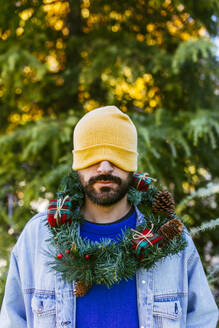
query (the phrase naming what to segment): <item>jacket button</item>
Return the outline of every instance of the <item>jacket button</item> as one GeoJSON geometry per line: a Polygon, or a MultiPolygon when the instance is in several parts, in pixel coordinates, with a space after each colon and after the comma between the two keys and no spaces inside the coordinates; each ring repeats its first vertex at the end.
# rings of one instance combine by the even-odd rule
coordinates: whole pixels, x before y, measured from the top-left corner
{"type": "Polygon", "coordinates": [[[42,312],[43,308],[44,307],[39,307],[38,310],[38,312],[42,312]]]}
{"type": "Polygon", "coordinates": [[[66,322],[62,321],[61,324],[62,326],[66,326],[70,324],[72,322],[70,321],[64,321],[66,322]]]}
{"type": "MultiPolygon", "coordinates": [[[[142,280],[142,284],[145,284],[147,282],[144,280],[142,280]]],[[[143,327],[144,326],[140,327],[143,328],[143,327]]]]}

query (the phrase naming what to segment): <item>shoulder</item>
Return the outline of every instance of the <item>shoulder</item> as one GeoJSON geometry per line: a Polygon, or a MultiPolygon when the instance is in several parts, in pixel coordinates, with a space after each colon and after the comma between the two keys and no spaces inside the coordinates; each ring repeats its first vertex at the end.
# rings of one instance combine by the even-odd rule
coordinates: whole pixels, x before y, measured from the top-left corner
{"type": "Polygon", "coordinates": [[[185,224],[183,224],[183,235],[187,243],[187,248],[189,248],[192,252],[195,248],[195,245],[191,235],[189,232],[189,231],[185,224]]]}
{"type": "Polygon", "coordinates": [[[49,230],[47,224],[47,217],[48,213],[47,211],[40,213],[39,213],[33,216],[26,224],[17,241],[14,247],[14,252],[16,253],[17,248],[28,247],[29,244],[34,245],[34,244],[42,242],[44,240],[49,237],[49,230]]]}
{"type": "Polygon", "coordinates": [[[184,255],[186,262],[188,266],[194,261],[200,261],[200,257],[197,249],[191,235],[190,234],[186,226],[184,224],[183,227],[183,237],[185,238],[187,245],[183,251],[182,254],[184,255]]]}
{"type": "Polygon", "coordinates": [[[21,235],[25,233],[32,233],[40,230],[41,232],[46,227],[47,221],[48,211],[44,211],[44,212],[39,213],[35,215],[28,221],[23,230],[21,235]]]}
{"type": "MultiPolygon", "coordinates": [[[[187,245],[183,251],[179,253],[184,257],[182,258],[187,259],[188,262],[194,255],[198,255],[198,253],[192,238],[187,228],[183,222],[183,230],[182,235],[185,240],[187,245]]],[[[136,205],[135,208],[137,216],[137,224],[141,224],[145,222],[146,222],[147,218],[144,215],[138,208],[136,205]]]]}
{"type": "Polygon", "coordinates": [[[26,224],[25,228],[31,225],[39,223],[42,221],[45,221],[47,219],[48,211],[47,209],[46,211],[39,213],[35,214],[26,224]]]}

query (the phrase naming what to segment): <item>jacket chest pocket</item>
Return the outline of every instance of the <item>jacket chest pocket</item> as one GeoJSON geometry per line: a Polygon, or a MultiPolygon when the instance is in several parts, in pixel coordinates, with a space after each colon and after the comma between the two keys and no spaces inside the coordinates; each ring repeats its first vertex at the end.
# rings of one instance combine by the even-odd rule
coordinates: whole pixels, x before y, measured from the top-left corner
{"type": "Polygon", "coordinates": [[[180,319],[182,315],[182,309],[179,301],[176,297],[176,299],[167,299],[155,300],[154,302],[153,311],[154,323],[154,327],[159,328],[180,328],[180,319]]]}
{"type": "Polygon", "coordinates": [[[33,327],[36,328],[55,328],[56,326],[56,304],[55,297],[52,295],[33,295],[31,305],[33,313],[33,318],[34,323],[33,327]]]}

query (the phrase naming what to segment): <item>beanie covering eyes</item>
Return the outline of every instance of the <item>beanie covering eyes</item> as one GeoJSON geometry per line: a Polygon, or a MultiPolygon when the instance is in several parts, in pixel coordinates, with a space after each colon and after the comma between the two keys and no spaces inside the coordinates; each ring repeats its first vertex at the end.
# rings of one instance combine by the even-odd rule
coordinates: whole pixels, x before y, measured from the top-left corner
{"type": "Polygon", "coordinates": [[[73,135],[73,142],[74,146],[73,155],[73,164],[72,168],[75,170],[83,169],[95,164],[104,160],[108,160],[121,169],[129,172],[133,172],[137,170],[137,132],[135,126],[129,117],[121,111],[115,106],[104,106],[106,107],[97,108],[86,114],[81,118],[75,127],[73,135]]]}

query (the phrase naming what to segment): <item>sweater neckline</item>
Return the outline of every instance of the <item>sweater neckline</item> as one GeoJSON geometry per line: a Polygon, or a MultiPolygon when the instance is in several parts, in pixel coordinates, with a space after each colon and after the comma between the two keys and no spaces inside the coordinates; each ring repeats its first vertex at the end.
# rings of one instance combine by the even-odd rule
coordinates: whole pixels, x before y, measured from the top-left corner
{"type": "Polygon", "coordinates": [[[135,209],[136,208],[132,207],[131,208],[127,214],[121,218],[113,222],[109,223],[95,223],[85,220],[84,221],[81,225],[81,232],[86,233],[90,233],[100,235],[106,235],[114,233],[118,233],[127,228],[135,226],[136,222],[136,214],[135,209]]]}

